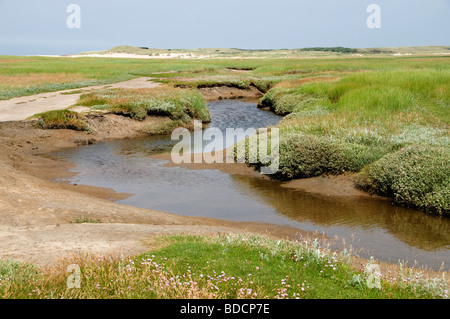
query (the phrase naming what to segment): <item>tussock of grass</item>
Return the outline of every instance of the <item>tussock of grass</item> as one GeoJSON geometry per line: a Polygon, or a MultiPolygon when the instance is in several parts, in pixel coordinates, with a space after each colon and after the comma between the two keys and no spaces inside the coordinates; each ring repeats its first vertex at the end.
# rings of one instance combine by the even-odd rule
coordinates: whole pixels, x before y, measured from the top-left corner
{"type": "Polygon", "coordinates": [[[68,129],[80,131],[90,131],[89,125],[83,120],[83,116],[76,112],[65,109],[61,110],[48,111],[43,113],[37,114],[31,117],[38,119],[36,123],[37,126],[44,129],[68,129]]]}
{"type": "Polygon", "coordinates": [[[160,299],[298,299],[402,299],[449,298],[445,280],[438,278],[426,278],[419,272],[404,273],[402,269],[397,273],[374,273],[369,271],[372,261],[359,269],[354,269],[350,264],[351,252],[347,250],[337,253],[330,250],[327,243],[311,239],[305,239],[299,242],[270,240],[266,237],[242,234],[225,236],[205,237],[183,235],[160,238],[164,243],[161,249],[130,258],[110,258],[103,256],[92,258],[83,257],[65,263],[76,264],[80,267],[80,288],[67,289],[67,273],[63,264],[61,269],[45,272],[40,270],[33,273],[27,273],[24,266],[15,267],[1,277],[0,298],[28,298],[32,299],[49,298],[80,298],[121,299],[133,298],[160,299]],[[379,280],[379,287],[370,286],[373,277],[379,280]]]}

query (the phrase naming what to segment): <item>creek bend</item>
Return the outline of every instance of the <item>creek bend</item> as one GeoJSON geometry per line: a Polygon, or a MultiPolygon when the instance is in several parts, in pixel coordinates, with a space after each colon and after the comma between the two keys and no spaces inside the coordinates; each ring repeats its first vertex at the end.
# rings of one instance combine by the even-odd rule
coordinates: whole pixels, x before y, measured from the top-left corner
{"type": "MultiPolygon", "coordinates": [[[[166,166],[167,161],[152,155],[168,153],[178,141],[172,141],[170,136],[154,136],[142,138],[110,141],[63,150],[50,154],[52,158],[65,160],[74,164],[72,171],[78,173],[67,182],[109,188],[121,193],[129,193],[134,195],[118,202],[127,205],[157,210],[187,216],[197,216],[238,221],[250,221],[292,226],[307,231],[316,231],[332,238],[336,237],[357,250],[360,257],[366,258],[373,256],[380,261],[405,262],[411,267],[416,261],[418,266],[424,266],[433,270],[450,270],[450,219],[431,216],[418,211],[397,206],[386,199],[367,197],[328,196],[282,186],[283,182],[251,176],[229,174],[215,169],[191,169],[180,166],[166,166]]],[[[261,128],[276,125],[282,118],[269,111],[257,109],[255,103],[242,100],[223,100],[209,103],[212,121],[209,125],[225,132],[225,128],[261,128]]]]}

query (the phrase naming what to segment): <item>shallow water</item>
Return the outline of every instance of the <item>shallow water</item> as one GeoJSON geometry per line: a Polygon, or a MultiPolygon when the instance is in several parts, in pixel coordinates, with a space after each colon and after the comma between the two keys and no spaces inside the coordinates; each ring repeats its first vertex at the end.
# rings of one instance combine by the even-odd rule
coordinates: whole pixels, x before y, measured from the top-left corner
{"type": "MultiPolygon", "coordinates": [[[[309,231],[317,231],[346,242],[359,251],[361,257],[373,256],[380,260],[396,262],[400,260],[412,266],[415,260],[419,266],[425,265],[432,269],[439,269],[444,261],[444,270],[450,270],[450,219],[431,216],[414,210],[399,207],[385,199],[335,197],[314,194],[282,187],[280,182],[252,177],[232,175],[216,170],[196,170],[180,167],[165,167],[166,161],[148,156],[169,151],[177,141],[172,141],[169,136],[103,142],[53,153],[52,157],[68,160],[76,165],[73,171],[79,173],[69,182],[111,188],[117,191],[135,194],[119,203],[189,216],[203,216],[228,220],[264,222],[290,226],[309,231]]],[[[226,100],[209,103],[212,119],[210,127],[225,128],[257,128],[275,125],[281,118],[270,112],[257,109],[255,104],[237,100],[226,100]]]]}

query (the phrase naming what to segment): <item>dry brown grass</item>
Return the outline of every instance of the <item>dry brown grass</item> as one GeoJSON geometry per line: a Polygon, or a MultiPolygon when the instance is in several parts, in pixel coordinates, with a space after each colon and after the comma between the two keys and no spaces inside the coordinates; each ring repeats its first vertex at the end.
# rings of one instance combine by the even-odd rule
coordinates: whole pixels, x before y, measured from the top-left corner
{"type": "Polygon", "coordinates": [[[12,63],[29,62],[29,60],[23,59],[0,59],[0,64],[12,63]]]}
{"type": "Polygon", "coordinates": [[[29,74],[23,74],[11,76],[12,75],[0,75],[0,86],[17,87],[22,87],[37,86],[44,83],[62,83],[82,81],[87,79],[83,75],[74,73],[75,74],[69,73],[31,73],[29,74]]]}

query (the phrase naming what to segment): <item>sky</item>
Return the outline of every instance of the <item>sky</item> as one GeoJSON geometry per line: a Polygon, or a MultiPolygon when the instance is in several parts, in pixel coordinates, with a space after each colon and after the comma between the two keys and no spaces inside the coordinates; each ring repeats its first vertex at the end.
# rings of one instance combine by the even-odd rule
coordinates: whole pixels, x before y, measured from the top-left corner
{"type": "Polygon", "coordinates": [[[228,48],[253,49],[289,49],[322,46],[327,47],[340,46],[356,48],[391,47],[433,45],[450,45],[450,0],[270,0],[164,0],[160,1],[152,0],[0,0],[0,55],[74,54],[88,51],[105,50],[118,45],[129,45],[163,49],[228,48]],[[366,12],[370,4],[378,4],[380,28],[369,28],[366,21],[375,11],[366,12]],[[73,12],[67,12],[67,7],[75,3],[80,9],[79,19],[73,20],[73,15],[69,20],[79,22],[79,28],[69,28],[67,21],[73,12]]]}

